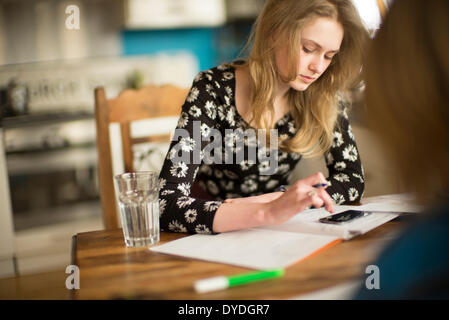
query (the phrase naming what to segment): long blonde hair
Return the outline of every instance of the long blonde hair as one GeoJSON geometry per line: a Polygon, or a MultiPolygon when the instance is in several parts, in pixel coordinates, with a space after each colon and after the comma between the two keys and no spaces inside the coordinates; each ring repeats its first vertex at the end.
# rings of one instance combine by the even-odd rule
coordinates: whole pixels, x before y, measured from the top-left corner
{"type": "Polygon", "coordinates": [[[289,82],[296,77],[297,54],[299,50],[301,29],[312,19],[318,17],[328,17],[336,20],[343,26],[344,36],[339,53],[333,59],[327,70],[305,91],[296,91],[290,88],[287,94],[291,112],[298,130],[295,136],[290,139],[280,140],[281,149],[300,153],[306,157],[316,156],[325,152],[329,149],[332,141],[332,133],[335,127],[339,110],[337,100],[337,94],[353,86],[360,74],[361,62],[363,58],[363,49],[369,36],[356,9],[350,0],[268,0],[253,27],[247,46],[252,46],[246,62],[249,66],[251,91],[250,106],[252,112],[251,125],[257,128],[264,129],[268,131],[274,127],[274,101],[275,87],[278,75],[276,68],[274,53],[275,48],[271,39],[285,39],[288,43],[289,50],[288,54],[289,82]]]}
{"type": "Polygon", "coordinates": [[[449,50],[449,1],[445,0],[424,1],[420,0],[395,0],[390,8],[385,20],[374,40],[364,67],[366,86],[365,94],[366,106],[365,122],[380,136],[392,157],[393,164],[408,191],[416,192],[420,201],[433,201],[441,195],[448,195],[449,184],[449,61],[447,57],[449,50]]]}

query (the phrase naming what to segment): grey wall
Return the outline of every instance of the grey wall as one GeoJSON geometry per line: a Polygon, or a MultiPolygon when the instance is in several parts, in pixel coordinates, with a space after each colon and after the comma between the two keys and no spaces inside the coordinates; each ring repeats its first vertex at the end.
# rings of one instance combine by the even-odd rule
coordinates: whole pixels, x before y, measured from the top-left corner
{"type": "Polygon", "coordinates": [[[0,4],[0,65],[52,60],[101,56],[115,56],[121,54],[121,45],[120,34],[123,18],[123,0],[78,0],[74,1],[58,0],[7,0],[2,0],[0,4]],[[80,10],[80,30],[68,30],[64,24],[68,16],[65,12],[66,7],[71,4],[76,4],[80,10]]]}

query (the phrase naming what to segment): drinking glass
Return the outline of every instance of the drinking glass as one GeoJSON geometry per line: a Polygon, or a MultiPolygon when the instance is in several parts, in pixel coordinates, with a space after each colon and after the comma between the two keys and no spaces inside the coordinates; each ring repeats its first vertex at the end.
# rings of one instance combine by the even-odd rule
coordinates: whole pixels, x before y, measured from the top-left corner
{"type": "Polygon", "coordinates": [[[149,246],[159,242],[160,238],[159,217],[159,184],[158,173],[151,171],[146,171],[142,172],[137,172],[125,173],[115,176],[119,191],[119,203],[121,219],[126,247],[136,247],[149,246]]]}

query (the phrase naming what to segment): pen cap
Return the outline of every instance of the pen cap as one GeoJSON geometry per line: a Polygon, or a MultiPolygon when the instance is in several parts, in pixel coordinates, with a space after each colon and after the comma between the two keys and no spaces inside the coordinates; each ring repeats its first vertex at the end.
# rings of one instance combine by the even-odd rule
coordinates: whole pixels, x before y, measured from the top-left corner
{"type": "Polygon", "coordinates": [[[223,276],[217,276],[219,277],[215,277],[201,280],[195,282],[194,285],[195,291],[199,293],[203,293],[213,291],[229,288],[229,282],[227,278],[223,276]]]}

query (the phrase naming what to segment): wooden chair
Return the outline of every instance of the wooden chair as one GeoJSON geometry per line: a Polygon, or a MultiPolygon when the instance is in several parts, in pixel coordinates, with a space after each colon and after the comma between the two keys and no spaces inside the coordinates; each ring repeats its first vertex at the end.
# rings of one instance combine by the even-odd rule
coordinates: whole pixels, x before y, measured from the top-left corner
{"type": "Polygon", "coordinates": [[[169,85],[162,86],[146,86],[138,90],[125,90],[116,98],[107,100],[104,87],[95,88],[95,112],[97,139],[99,185],[104,225],[105,229],[114,229],[119,227],[117,216],[116,194],[114,190],[113,171],[109,125],[113,123],[119,123],[122,143],[124,170],[128,172],[133,172],[133,145],[142,143],[170,141],[170,134],[157,135],[135,138],[131,137],[131,122],[138,120],[179,116],[182,106],[189,90],[169,85]]]}

